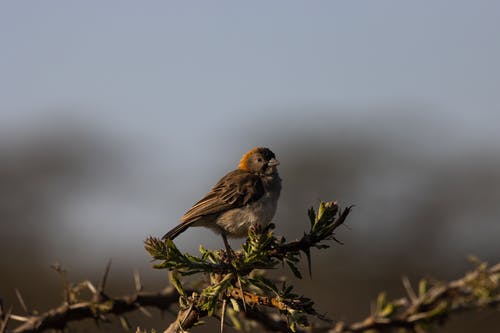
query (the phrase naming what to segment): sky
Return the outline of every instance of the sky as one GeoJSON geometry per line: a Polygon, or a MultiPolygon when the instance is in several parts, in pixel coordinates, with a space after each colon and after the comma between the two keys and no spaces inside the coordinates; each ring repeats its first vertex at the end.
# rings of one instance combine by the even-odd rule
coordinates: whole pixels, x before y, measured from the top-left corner
{"type": "MultiPolygon", "coordinates": [[[[246,2],[224,1],[152,1],[139,3],[135,1],[24,1],[7,1],[0,3],[0,138],[5,142],[19,140],[44,130],[50,132],[69,124],[90,135],[100,136],[120,146],[127,159],[125,171],[116,170],[121,187],[76,194],[78,205],[67,204],[68,229],[90,239],[105,216],[121,212],[109,228],[116,230],[124,220],[150,219],[155,231],[161,230],[167,209],[175,220],[193,199],[190,194],[206,188],[245,150],[255,145],[268,145],[263,140],[269,132],[307,135],[333,119],[353,119],[361,123],[391,123],[391,114],[413,117],[425,114],[413,127],[411,122],[400,131],[430,134],[432,128],[441,133],[437,145],[446,140],[468,144],[476,142],[494,144],[498,138],[500,118],[500,4],[495,1],[376,1],[362,3],[350,1],[258,1],[246,2]],[[115,196],[128,191],[148,199],[151,206],[138,208],[115,196]],[[178,200],[171,204],[159,201],[158,192],[175,189],[178,200]],[[189,174],[193,182],[185,184],[183,174],[189,174]],[[105,201],[108,206],[111,198],[114,203],[106,209],[98,206],[105,201]],[[201,172],[196,168],[202,163],[208,169],[201,172]],[[179,185],[188,186],[186,192],[178,191],[179,185]]],[[[131,238],[137,228],[122,230],[131,238]]]]}
{"type": "Polygon", "coordinates": [[[41,2],[3,2],[0,6],[2,54],[0,58],[1,117],[22,120],[52,108],[75,108],[97,113],[100,118],[122,118],[123,126],[132,128],[137,120],[155,122],[171,118],[169,130],[178,130],[187,120],[197,125],[235,114],[245,117],[274,108],[300,104],[325,105],[370,105],[412,101],[462,115],[476,113],[485,115],[497,113],[499,103],[498,90],[500,73],[500,43],[498,39],[500,6],[496,1],[423,1],[403,4],[397,1],[381,1],[365,3],[319,1],[312,4],[298,1],[237,3],[228,1],[202,2],[167,2],[153,1],[139,5],[132,1],[85,2],[45,1],[41,2]]]}

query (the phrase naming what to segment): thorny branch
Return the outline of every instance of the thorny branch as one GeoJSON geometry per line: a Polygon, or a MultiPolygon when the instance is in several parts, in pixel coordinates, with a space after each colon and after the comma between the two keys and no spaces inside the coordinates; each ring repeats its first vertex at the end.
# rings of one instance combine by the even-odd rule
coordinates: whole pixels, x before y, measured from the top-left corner
{"type": "MultiPolygon", "coordinates": [[[[176,304],[179,296],[174,287],[169,287],[157,292],[146,292],[142,291],[129,295],[118,297],[112,297],[108,296],[102,291],[98,294],[94,293],[91,300],[76,300],[71,303],[64,302],[63,304],[57,307],[38,315],[14,315],[6,316],[0,323],[1,333],[8,332],[17,333],[40,332],[51,329],[63,329],[71,322],[86,319],[92,319],[105,322],[109,321],[108,315],[114,315],[119,317],[123,325],[126,326],[126,321],[123,315],[133,311],[139,310],[150,316],[145,307],[153,307],[162,310],[168,310],[171,306],[176,304]],[[7,330],[8,320],[23,322],[12,330],[7,330]]],[[[84,281],[81,285],[86,285],[90,291],[94,292],[98,291],[88,281],[84,281]]]]}
{"type": "MultiPolygon", "coordinates": [[[[11,310],[6,311],[0,299],[0,333],[40,332],[50,329],[62,330],[71,322],[84,319],[108,322],[110,314],[119,317],[124,328],[129,328],[125,317],[126,313],[139,310],[148,315],[146,307],[152,307],[162,310],[170,310],[173,306],[178,305],[177,317],[163,333],[183,332],[198,324],[203,317],[212,316],[222,321],[220,326],[227,325],[240,329],[256,322],[266,331],[285,332],[336,333],[403,330],[413,332],[426,332],[428,328],[444,322],[450,315],[461,312],[489,308],[497,308],[500,304],[500,263],[490,267],[478,261],[474,270],[457,280],[446,283],[422,279],[415,291],[407,279],[403,279],[403,284],[407,291],[408,296],[388,302],[384,293],[379,294],[374,311],[366,319],[352,323],[340,322],[317,325],[310,325],[305,315],[326,319],[315,310],[311,299],[294,294],[290,285],[277,286],[275,281],[267,280],[259,269],[272,268],[281,263],[286,263],[297,277],[302,276],[296,266],[303,251],[310,262],[310,248],[326,248],[325,240],[336,240],[333,233],[345,220],[350,211],[350,207],[341,211],[335,203],[322,203],[317,213],[310,209],[309,214],[311,229],[301,239],[290,242],[273,236],[272,227],[259,231],[251,231],[242,249],[230,260],[224,251],[211,251],[201,248],[202,257],[180,253],[172,242],[163,242],[152,237],[146,241],[146,247],[154,259],[163,261],[155,267],[170,269],[172,286],[158,292],[144,292],[139,276],[135,274],[136,290],[134,294],[118,297],[110,296],[104,291],[109,270],[109,264],[97,288],[88,281],[74,285],[67,282],[65,272],[58,266],[54,267],[63,277],[65,296],[63,304],[39,315],[25,308],[25,315],[12,314],[11,310]],[[210,280],[202,290],[183,287],[179,276],[201,273],[209,273],[210,280]],[[80,299],[80,291],[85,289],[91,292],[91,299],[80,299]],[[14,321],[20,321],[20,325],[11,328],[14,321]],[[221,310],[220,316],[215,313],[221,310]]],[[[19,292],[20,303],[24,303],[19,292]]]]}
{"type": "Polygon", "coordinates": [[[151,237],[146,240],[145,245],[146,249],[154,259],[162,262],[153,266],[158,269],[168,269],[171,273],[171,281],[180,293],[180,312],[176,323],[173,323],[167,331],[174,332],[186,330],[196,323],[201,316],[211,316],[220,311],[221,322],[225,319],[226,309],[233,309],[228,314],[232,322],[239,321],[234,314],[253,306],[266,307],[286,316],[290,329],[295,332],[298,326],[308,326],[308,315],[326,321],[330,320],[316,311],[312,300],[294,293],[293,286],[284,284],[279,288],[276,282],[264,277],[262,270],[276,268],[285,263],[296,277],[301,278],[302,274],[297,267],[302,251],[307,257],[310,268],[310,256],[311,248],[324,249],[330,247],[324,242],[334,239],[336,228],[344,223],[351,210],[351,206],[343,210],[334,202],[321,202],[317,214],[312,207],[309,211],[310,229],[301,239],[287,243],[284,237],[276,238],[273,234],[274,224],[260,230],[254,229],[249,231],[248,238],[240,250],[230,255],[223,251],[210,251],[200,247],[201,257],[181,253],[170,239],[165,241],[151,237]],[[180,276],[202,273],[209,273],[210,283],[197,294],[189,296],[183,291],[180,276]]]}
{"type": "Polygon", "coordinates": [[[391,302],[386,301],[384,293],[380,294],[377,303],[377,307],[374,313],[362,321],[350,324],[340,323],[327,332],[334,333],[350,332],[354,333],[372,330],[385,331],[398,328],[407,329],[418,332],[426,332],[429,327],[436,324],[442,324],[450,315],[466,311],[478,310],[490,308],[497,308],[500,304],[500,262],[489,268],[486,263],[477,263],[475,269],[467,274],[462,278],[446,283],[436,283],[429,287],[429,280],[421,279],[416,293],[411,286],[405,281],[408,296],[391,302]]]}
{"type": "MultiPolygon", "coordinates": [[[[361,321],[352,323],[338,322],[334,325],[303,328],[296,327],[296,332],[323,333],[360,333],[374,330],[383,332],[398,329],[405,329],[411,332],[425,332],[431,327],[437,324],[442,324],[450,316],[461,312],[500,307],[500,263],[490,267],[483,263],[479,263],[474,270],[468,273],[462,278],[446,283],[436,283],[429,287],[429,280],[420,280],[418,294],[411,289],[407,289],[409,296],[388,302],[385,298],[385,294],[381,293],[377,301],[377,307],[373,314],[361,321]]],[[[243,314],[246,318],[258,322],[265,330],[277,332],[291,332],[287,321],[275,314],[271,314],[261,309],[256,301],[249,298],[248,303],[252,306],[243,314]]],[[[195,307],[190,314],[195,322],[208,314],[197,311],[195,307]]],[[[178,332],[179,326],[176,320],[166,332],[178,332]]],[[[186,329],[191,322],[186,322],[182,328],[186,329]]],[[[269,306],[270,302],[266,300],[263,305],[269,306]]]]}
{"type": "MultiPolygon", "coordinates": [[[[409,296],[388,302],[384,296],[379,296],[375,312],[361,321],[352,323],[339,322],[333,326],[325,326],[310,328],[298,328],[296,332],[327,333],[358,333],[373,330],[384,331],[401,328],[410,329],[419,326],[425,331],[425,327],[441,322],[451,315],[463,312],[500,307],[500,263],[490,267],[482,263],[462,278],[446,283],[438,283],[430,287],[424,287],[428,280],[422,280],[419,284],[419,292],[413,291],[415,298],[409,296]]],[[[50,329],[62,329],[71,322],[86,319],[106,320],[107,315],[123,316],[127,313],[148,307],[152,307],[162,310],[168,310],[177,303],[179,295],[175,288],[170,287],[158,292],[140,292],[119,297],[103,297],[98,301],[76,301],[70,305],[66,303],[39,315],[13,315],[10,311],[6,311],[0,301],[0,332],[22,333],[27,332],[40,332],[50,329]],[[24,322],[11,330],[7,330],[7,325],[15,321],[24,322]]],[[[257,322],[266,330],[276,332],[291,332],[287,322],[281,316],[264,312],[253,294],[247,298],[248,310],[241,313],[245,318],[257,322]]],[[[177,325],[183,321],[191,326],[208,314],[198,309],[191,309],[191,313],[179,310],[178,320],[173,322],[174,332],[181,327],[177,325]]],[[[88,285],[89,290],[98,291],[85,280],[79,286],[88,285]]],[[[237,298],[241,296],[236,292],[233,296],[237,298]]],[[[194,291],[185,289],[189,294],[194,291]]]]}

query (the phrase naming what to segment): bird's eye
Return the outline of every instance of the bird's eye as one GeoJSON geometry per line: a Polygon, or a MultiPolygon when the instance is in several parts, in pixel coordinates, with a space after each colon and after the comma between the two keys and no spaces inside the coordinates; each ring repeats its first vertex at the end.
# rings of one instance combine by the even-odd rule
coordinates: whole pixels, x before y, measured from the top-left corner
{"type": "Polygon", "coordinates": [[[262,158],[258,158],[258,162],[262,162],[262,158]]]}

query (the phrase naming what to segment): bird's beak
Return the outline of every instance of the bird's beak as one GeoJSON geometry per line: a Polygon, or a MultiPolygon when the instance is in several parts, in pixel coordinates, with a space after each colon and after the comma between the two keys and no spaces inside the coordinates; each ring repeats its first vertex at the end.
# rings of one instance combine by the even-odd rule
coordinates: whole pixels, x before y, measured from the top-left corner
{"type": "Polygon", "coordinates": [[[270,161],[269,159],[268,166],[278,166],[280,163],[277,159],[273,158],[270,161]]]}

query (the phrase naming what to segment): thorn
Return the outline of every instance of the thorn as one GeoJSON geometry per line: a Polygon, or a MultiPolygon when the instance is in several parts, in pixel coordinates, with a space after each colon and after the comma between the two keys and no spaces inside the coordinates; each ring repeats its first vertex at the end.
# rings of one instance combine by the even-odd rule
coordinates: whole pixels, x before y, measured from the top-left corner
{"type": "Polygon", "coordinates": [[[221,312],[220,329],[220,333],[223,333],[224,329],[224,322],[226,309],[227,301],[225,297],[223,300],[221,312]]]}
{"type": "Polygon", "coordinates": [[[28,316],[29,314],[29,313],[28,309],[20,292],[17,288],[15,288],[15,292],[19,302],[24,311],[28,316]]]}
{"type": "Polygon", "coordinates": [[[185,321],[186,321],[189,316],[193,310],[194,306],[192,303],[186,312],[186,313],[181,321],[179,321],[179,325],[181,329],[181,332],[184,332],[183,326],[185,321]]]}
{"type": "Polygon", "coordinates": [[[130,324],[129,323],[126,317],[122,315],[119,316],[120,323],[122,327],[126,332],[130,332],[131,330],[130,324]]]}
{"type": "Polygon", "coordinates": [[[346,325],[342,322],[337,322],[334,327],[333,329],[333,333],[340,333],[344,331],[344,326],[346,325]]]}
{"type": "Polygon", "coordinates": [[[332,238],[333,240],[341,245],[346,245],[341,241],[332,236],[332,238]]]}
{"type": "Polygon", "coordinates": [[[500,263],[499,263],[495,265],[489,269],[490,273],[500,272],[500,263]]]}
{"type": "Polygon", "coordinates": [[[1,321],[6,317],[4,317],[5,315],[4,310],[3,301],[0,297],[0,321],[1,321]]]}
{"type": "Polygon", "coordinates": [[[347,223],[343,223],[341,226],[349,230],[353,230],[352,229],[347,223]]]}
{"type": "Polygon", "coordinates": [[[111,263],[111,258],[106,265],[105,271],[102,278],[100,282],[98,291],[101,292],[103,292],[107,281],[110,269],[111,263]]]}
{"type": "Polygon", "coordinates": [[[308,264],[308,268],[310,279],[312,279],[312,264],[310,252],[310,251],[309,247],[306,251],[303,252],[307,255],[306,256],[308,264]]]}
{"type": "Polygon", "coordinates": [[[87,280],[84,282],[85,284],[92,294],[97,294],[97,290],[93,284],[88,280],[87,280]]]}
{"type": "Polygon", "coordinates": [[[152,314],[145,308],[139,305],[138,306],[138,310],[140,311],[149,318],[152,318],[152,314]]]}
{"type": "Polygon", "coordinates": [[[407,276],[403,276],[402,278],[402,282],[405,289],[412,303],[415,303],[418,299],[418,298],[415,293],[407,276]]]}
{"type": "Polygon", "coordinates": [[[138,271],[136,270],[134,270],[134,278],[135,288],[137,293],[141,292],[143,290],[143,286],[142,285],[140,276],[138,271]]]}
{"type": "Polygon", "coordinates": [[[10,317],[11,319],[22,322],[26,322],[30,320],[30,318],[23,316],[22,316],[11,314],[10,317]]]}
{"type": "Polygon", "coordinates": [[[64,301],[68,304],[70,304],[71,300],[70,294],[71,294],[70,286],[67,279],[67,271],[60,265],[61,264],[57,262],[49,266],[60,276],[60,277],[62,281],[64,294],[64,301]]]}
{"type": "Polygon", "coordinates": [[[241,296],[243,307],[245,313],[247,312],[246,303],[242,286],[241,280],[239,275],[237,275],[239,287],[241,295],[241,296]]]}
{"type": "Polygon", "coordinates": [[[99,315],[99,320],[103,322],[104,323],[110,323],[111,321],[106,315],[102,314],[99,315]]]}
{"type": "Polygon", "coordinates": [[[1,309],[0,318],[0,333],[5,333],[6,331],[7,326],[8,322],[11,317],[12,309],[12,307],[11,306],[7,312],[8,313],[4,313],[3,305],[0,301],[0,311],[1,309]]]}

